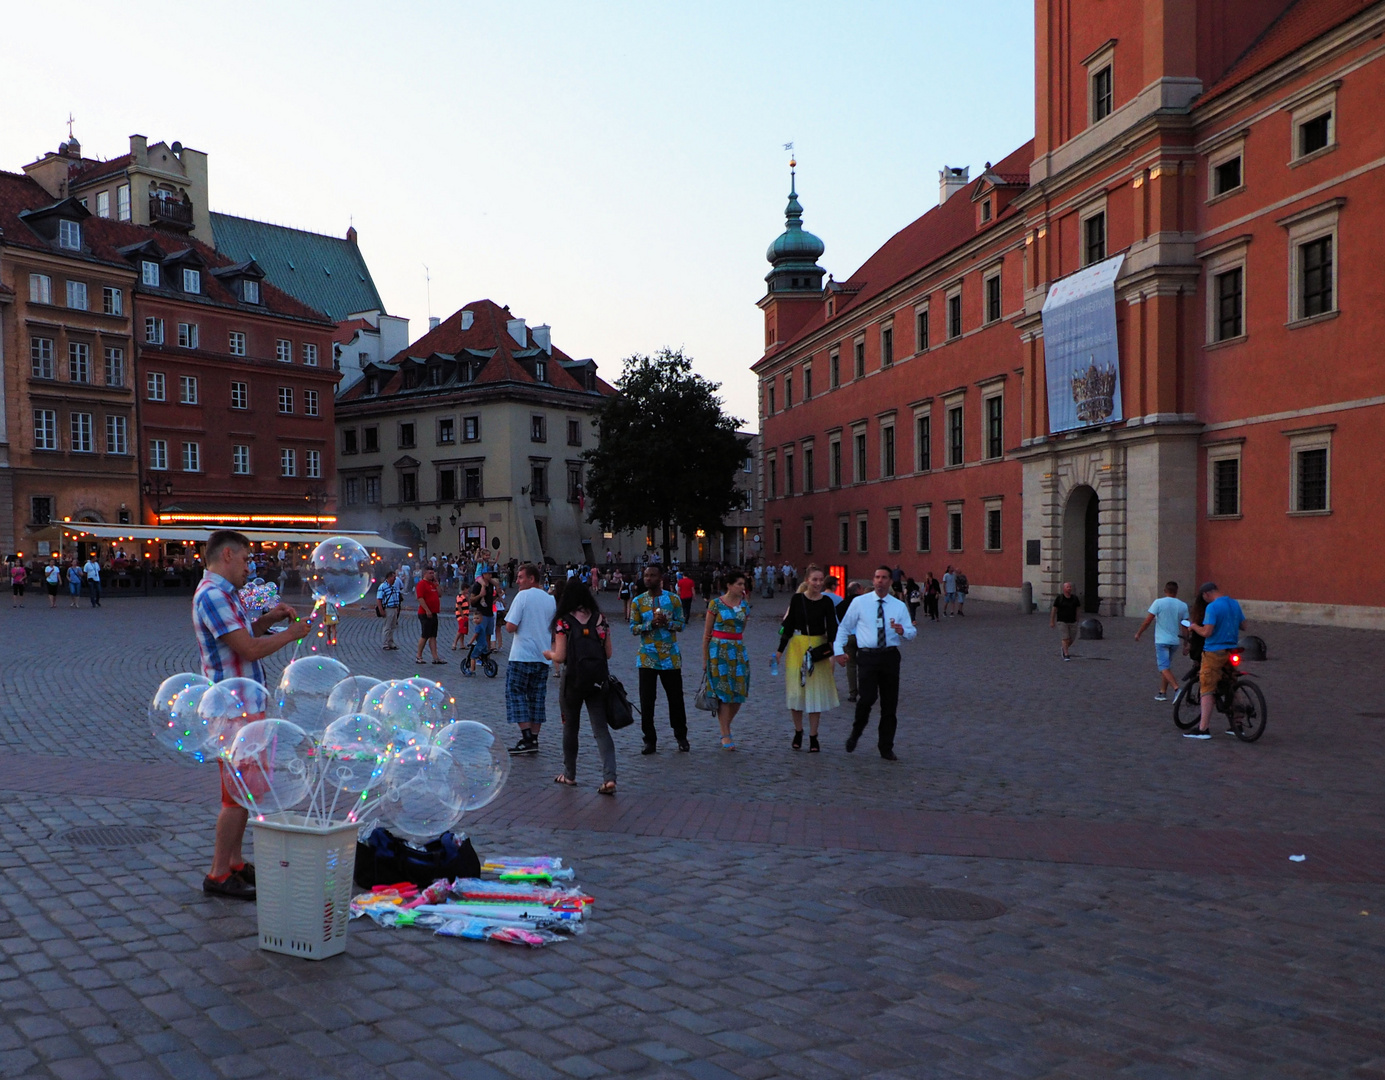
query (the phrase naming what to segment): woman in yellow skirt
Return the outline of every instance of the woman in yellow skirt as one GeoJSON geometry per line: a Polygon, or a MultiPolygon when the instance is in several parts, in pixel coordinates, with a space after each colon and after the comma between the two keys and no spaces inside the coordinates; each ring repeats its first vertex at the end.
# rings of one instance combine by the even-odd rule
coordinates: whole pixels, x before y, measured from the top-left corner
{"type": "Polygon", "coordinates": [[[802,748],[804,713],[808,718],[810,743],[808,752],[819,752],[818,732],[821,713],[837,707],[839,700],[833,674],[830,651],[823,659],[815,659],[809,672],[805,672],[805,658],[809,651],[824,645],[830,647],[838,630],[834,601],[823,593],[825,575],[821,568],[811,564],[805,572],[803,582],[792,597],[780,629],[779,653],[783,655],[786,683],[786,701],[791,714],[795,731],[791,745],[796,751],[802,748]]]}

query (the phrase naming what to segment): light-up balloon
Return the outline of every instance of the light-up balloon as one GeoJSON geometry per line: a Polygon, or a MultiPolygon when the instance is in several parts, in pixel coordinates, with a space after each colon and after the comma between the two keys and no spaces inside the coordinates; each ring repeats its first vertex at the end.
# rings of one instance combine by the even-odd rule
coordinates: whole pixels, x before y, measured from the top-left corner
{"type": "Polygon", "coordinates": [[[204,746],[210,756],[220,756],[228,749],[239,731],[248,722],[264,719],[270,713],[271,695],[267,688],[254,680],[246,678],[230,678],[212,685],[202,697],[198,707],[199,716],[206,728],[204,746]]]}
{"type": "Polygon", "coordinates": [[[236,776],[226,785],[235,800],[251,812],[259,815],[280,813],[300,809],[306,805],[311,791],[316,747],[312,737],[300,727],[286,720],[273,718],[253,721],[243,726],[223,755],[236,776]]]}
{"type": "Polygon", "coordinates": [[[367,593],[372,583],[372,560],[366,548],[350,537],[338,536],[323,541],[315,548],[310,558],[310,577],[312,592],[319,600],[342,606],[358,603],[367,593]]]}
{"type": "Polygon", "coordinates": [[[340,714],[332,713],[328,707],[328,700],[333,689],[350,675],[347,666],[334,658],[312,653],[294,660],[286,666],[279,681],[277,694],[278,716],[297,724],[310,734],[318,735],[340,714]]]}
{"type": "Polygon", "coordinates": [[[353,675],[344,678],[333,687],[327,698],[327,713],[332,720],[346,715],[363,711],[365,698],[368,693],[380,684],[381,680],[368,676],[353,675]]]}
{"type": "Polygon", "coordinates": [[[186,750],[179,722],[175,717],[175,706],[180,696],[189,689],[200,688],[203,692],[212,685],[210,679],[194,673],[180,673],[163,680],[149,705],[148,718],[152,732],[156,740],[165,748],[180,751],[186,750]]]}
{"type": "Polygon", "coordinates": [[[488,804],[498,796],[509,776],[511,760],[507,749],[487,725],[473,721],[459,721],[448,725],[434,736],[433,746],[447,752],[451,758],[456,787],[462,797],[463,811],[476,810],[488,804]]]}
{"type": "Polygon", "coordinates": [[[435,747],[410,747],[391,759],[384,771],[384,795],[377,812],[387,829],[406,840],[421,844],[433,840],[456,824],[463,812],[463,795],[458,789],[453,758],[445,751],[435,747]]]}

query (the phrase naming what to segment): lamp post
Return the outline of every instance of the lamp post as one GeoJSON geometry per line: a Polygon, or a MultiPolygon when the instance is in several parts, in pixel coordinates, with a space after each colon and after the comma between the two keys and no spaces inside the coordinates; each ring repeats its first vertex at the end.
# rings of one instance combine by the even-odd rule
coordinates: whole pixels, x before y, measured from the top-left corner
{"type": "Polygon", "coordinates": [[[321,511],[329,497],[329,493],[323,489],[310,489],[305,495],[305,500],[313,503],[316,526],[320,529],[321,525],[320,521],[321,511]]]}
{"type": "Polygon", "coordinates": [[[146,477],[142,484],[142,490],[145,497],[153,501],[155,511],[156,525],[160,524],[160,516],[163,499],[171,496],[173,492],[173,485],[170,479],[153,479],[146,477]]]}

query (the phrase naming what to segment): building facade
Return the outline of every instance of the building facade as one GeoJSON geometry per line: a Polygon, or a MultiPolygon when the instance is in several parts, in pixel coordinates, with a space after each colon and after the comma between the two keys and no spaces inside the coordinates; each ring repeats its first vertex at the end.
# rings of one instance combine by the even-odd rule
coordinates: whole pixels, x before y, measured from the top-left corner
{"type": "MultiPolygon", "coordinates": [[[[1041,603],[1072,579],[1090,609],[1116,615],[1142,611],[1169,580],[1214,579],[1241,599],[1251,617],[1385,626],[1385,571],[1370,542],[1382,518],[1366,494],[1384,479],[1385,363],[1373,345],[1385,283],[1365,269],[1385,198],[1378,174],[1385,135],[1365,117],[1385,91],[1385,64],[1376,38],[1385,28],[1385,3],[1151,0],[1065,5],[1040,0],[1036,9],[1036,139],[905,229],[861,268],[880,262],[911,230],[937,235],[939,250],[921,247],[885,274],[899,282],[945,279],[923,303],[935,328],[938,298],[960,297],[962,339],[983,337],[990,367],[1004,374],[1002,460],[986,472],[986,450],[967,443],[966,424],[979,421],[989,444],[990,414],[963,407],[961,488],[945,495],[948,473],[897,477],[882,512],[920,502],[961,508],[962,542],[948,559],[1003,595],[1025,580],[1041,603]],[[1078,392],[1117,389],[1112,410],[1071,427],[1051,410],[1068,394],[1046,352],[1044,307],[1088,267],[1118,269],[1110,288],[1118,366],[1078,392]],[[947,210],[962,195],[976,208],[973,233],[944,236],[947,210]],[[999,257],[1000,323],[988,337],[991,262],[999,257]],[[997,505],[1001,543],[993,574],[985,556],[997,505]],[[995,256],[975,249],[987,228],[1003,239],[995,256]],[[985,217],[987,174],[1000,198],[985,217]],[[972,521],[982,526],[983,548],[974,555],[972,521]],[[942,265],[962,255],[953,279],[942,265]]],[[[804,442],[831,435],[804,407],[785,408],[784,376],[797,376],[800,400],[804,365],[849,331],[857,303],[832,314],[833,285],[766,295],[767,352],[756,366],[765,400],[767,514],[796,539],[805,497],[772,491],[791,447],[801,471],[804,442]]],[[[937,394],[935,382],[911,379],[877,398],[879,414],[937,394]]],[[[842,490],[829,499],[828,514],[851,521],[859,493],[842,490]]],[[[866,427],[869,456],[871,415],[855,404],[822,408],[866,427]]],[[[991,392],[959,368],[947,400],[965,388],[991,392]]]]}

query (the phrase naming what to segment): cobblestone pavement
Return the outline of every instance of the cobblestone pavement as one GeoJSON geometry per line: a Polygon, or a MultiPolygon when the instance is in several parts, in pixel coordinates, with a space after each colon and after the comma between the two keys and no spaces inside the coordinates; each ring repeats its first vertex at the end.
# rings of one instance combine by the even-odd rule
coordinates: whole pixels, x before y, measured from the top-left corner
{"type": "MultiPolygon", "coordinates": [[[[522,848],[565,855],[599,903],[588,934],[546,950],[528,951],[352,925],[346,955],[317,964],[257,950],[253,907],[203,897],[198,888],[211,843],[213,773],[168,761],[147,736],[143,707],[161,677],[193,666],[185,600],[118,600],[100,609],[48,610],[31,599],[26,610],[0,610],[0,856],[0,1075],[12,1076],[721,1077],[1385,1077],[1381,754],[1385,637],[1364,632],[1264,624],[1272,661],[1256,666],[1271,706],[1269,731],[1258,745],[1182,740],[1153,694],[1152,646],[1133,643],[1134,620],[1106,620],[1107,640],[1079,643],[1080,661],[1062,665],[1046,620],[976,603],[966,617],[924,627],[907,653],[896,764],[873,753],[873,727],[854,756],[843,753],[847,705],[823,719],[823,754],[792,753],[780,682],[766,673],[779,601],[760,603],[748,635],[756,660],[752,699],[736,722],[738,753],[717,750],[713,722],[693,714],[693,753],[640,757],[637,731],[618,733],[620,795],[597,800],[594,748],[584,736],[577,791],[556,789],[557,729],[547,732],[538,758],[517,760],[505,795],[468,825],[481,852],[522,848]],[[1000,901],[1006,913],[979,923],[902,918],[869,905],[863,891],[880,884],[949,886],[1000,901]],[[60,835],[77,824],[157,825],[166,838],[135,848],[71,847],[60,835]]],[[[338,655],[354,670],[383,677],[440,673],[474,717],[503,727],[503,678],[462,680],[454,667],[413,667],[411,652],[380,653],[375,618],[344,618],[338,655]]],[[[616,670],[627,675],[632,649],[621,641],[616,670]]]]}

